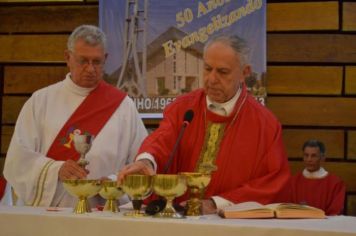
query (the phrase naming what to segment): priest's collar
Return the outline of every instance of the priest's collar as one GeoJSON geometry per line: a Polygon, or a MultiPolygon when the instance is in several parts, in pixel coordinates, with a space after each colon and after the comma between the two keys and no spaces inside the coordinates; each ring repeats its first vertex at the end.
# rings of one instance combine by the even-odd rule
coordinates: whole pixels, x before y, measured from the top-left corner
{"type": "Polygon", "coordinates": [[[303,175],[305,178],[312,179],[320,179],[325,177],[329,174],[328,173],[323,167],[320,167],[320,169],[316,171],[312,172],[310,172],[306,169],[303,170],[303,175]]]}
{"type": "Polygon", "coordinates": [[[69,73],[68,72],[64,81],[64,85],[74,93],[79,95],[82,96],[87,96],[91,91],[95,89],[95,87],[93,88],[87,88],[81,87],[77,85],[73,82],[71,78],[71,74],[69,73]]]}
{"type": "Polygon", "coordinates": [[[206,98],[207,108],[214,113],[217,114],[225,116],[229,116],[233,110],[236,103],[241,93],[242,87],[241,85],[240,85],[235,95],[228,101],[224,103],[219,103],[212,101],[207,95],[206,98]]]}

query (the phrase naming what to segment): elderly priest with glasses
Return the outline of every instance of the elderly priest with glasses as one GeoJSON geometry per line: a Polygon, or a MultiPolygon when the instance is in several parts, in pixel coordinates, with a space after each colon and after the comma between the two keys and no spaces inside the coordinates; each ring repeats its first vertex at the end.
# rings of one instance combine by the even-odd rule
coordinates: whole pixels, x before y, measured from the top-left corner
{"type": "MultiPolygon", "coordinates": [[[[76,28],[69,37],[65,54],[66,62],[70,72],[64,80],[35,92],[23,107],[18,118],[15,129],[7,154],[4,171],[4,175],[20,201],[25,205],[38,206],[54,206],[69,207],[73,206],[75,199],[68,194],[63,187],[62,182],[66,179],[98,179],[115,174],[124,166],[132,162],[142,141],[146,137],[147,132],[139,116],[133,101],[123,92],[103,81],[103,68],[107,56],[106,47],[106,36],[97,26],[83,25],[76,28]],[[73,137],[78,134],[88,134],[95,137],[86,158],[90,163],[83,168],[77,162],[79,155],[73,147],[73,137]]],[[[3,199],[3,203],[9,203],[11,191],[7,191],[7,196],[3,199]]]]}

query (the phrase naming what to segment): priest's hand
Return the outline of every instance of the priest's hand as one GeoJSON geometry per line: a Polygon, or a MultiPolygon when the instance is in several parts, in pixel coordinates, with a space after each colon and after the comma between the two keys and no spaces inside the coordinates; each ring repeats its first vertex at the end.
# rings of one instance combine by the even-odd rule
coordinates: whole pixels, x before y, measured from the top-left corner
{"type": "Polygon", "coordinates": [[[150,175],[154,175],[155,173],[152,163],[149,160],[145,159],[140,159],[135,162],[125,166],[118,174],[117,180],[118,184],[121,184],[125,176],[131,174],[137,174],[150,175]]]}
{"type": "Polygon", "coordinates": [[[58,175],[60,181],[62,181],[66,179],[85,179],[89,171],[83,168],[76,162],[72,160],[66,160],[63,165],[60,167],[58,175]]]}
{"type": "Polygon", "coordinates": [[[205,199],[203,200],[202,201],[202,211],[203,215],[209,214],[213,214],[217,213],[217,209],[215,204],[213,200],[211,199],[205,199]]]}

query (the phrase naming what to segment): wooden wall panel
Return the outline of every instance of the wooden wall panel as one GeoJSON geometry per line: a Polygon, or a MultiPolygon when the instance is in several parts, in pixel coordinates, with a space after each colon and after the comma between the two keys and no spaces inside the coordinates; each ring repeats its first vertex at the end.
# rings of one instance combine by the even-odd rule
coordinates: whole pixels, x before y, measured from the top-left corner
{"type": "Polygon", "coordinates": [[[356,195],[348,195],[346,199],[346,210],[347,210],[346,214],[352,216],[356,216],[356,195]]]}
{"type": "Polygon", "coordinates": [[[342,23],[343,21],[342,28],[343,30],[348,31],[355,31],[356,29],[356,3],[354,2],[344,2],[342,6],[343,8],[343,15],[342,13],[343,18],[342,23]]]}
{"type": "Polygon", "coordinates": [[[4,94],[31,93],[38,89],[42,88],[49,85],[64,79],[65,76],[68,70],[66,66],[61,66],[5,66],[4,73],[4,94]]]}
{"type": "MultiPolygon", "coordinates": [[[[348,131],[348,143],[347,158],[350,159],[356,160],[356,131],[354,130],[350,131],[348,131]]],[[[355,171],[356,173],[356,170],[355,171]]],[[[356,179],[355,180],[356,182],[356,179]]]]}
{"type": "Polygon", "coordinates": [[[321,141],[325,144],[326,148],[326,158],[336,158],[340,159],[344,158],[344,130],[329,130],[307,129],[283,129],[283,137],[287,151],[289,157],[294,157],[292,158],[298,157],[302,158],[303,154],[302,149],[304,142],[310,139],[317,139],[321,141]]]}
{"type": "MultiPolygon", "coordinates": [[[[348,192],[355,192],[356,190],[356,173],[355,171],[356,167],[356,163],[334,162],[328,162],[326,161],[323,165],[326,170],[337,175],[338,176],[345,182],[346,186],[348,192]]],[[[304,166],[302,161],[289,161],[290,167],[293,175],[294,174],[299,170],[303,170],[304,166]]]]}
{"type": "Polygon", "coordinates": [[[341,95],[343,79],[343,68],[339,66],[270,66],[267,69],[267,88],[268,94],[305,94],[310,95],[314,94],[323,95],[341,95]]]}
{"type": "Polygon", "coordinates": [[[2,123],[5,124],[14,124],[16,121],[19,113],[23,105],[26,101],[29,98],[25,96],[3,96],[2,103],[3,112],[2,113],[2,123]]]}
{"type": "Polygon", "coordinates": [[[32,7],[24,6],[0,7],[0,33],[7,32],[11,33],[20,32],[29,32],[33,33],[40,32],[70,32],[79,25],[84,24],[91,24],[98,25],[98,6],[91,6],[89,5],[84,7],[79,5],[75,6],[69,6],[64,5],[60,6],[30,6],[32,7]]]}
{"type": "Polygon", "coordinates": [[[356,95],[356,66],[346,66],[345,75],[345,93],[348,95],[356,95]]]}
{"type": "Polygon", "coordinates": [[[338,7],[338,1],[333,1],[331,2],[302,2],[294,3],[290,2],[284,3],[271,3],[267,5],[267,31],[298,30],[337,30],[339,26],[338,7]]]}
{"type": "Polygon", "coordinates": [[[352,98],[326,97],[268,97],[267,101],[267,105],[279,119],[283,125],[331,126],[343,126],[356,127],[356,99],[352,98]]]}
{"type": "Polygon", "coordinates": [[[1,154],[4,155],[5,155],[8,149],[14,129],[14,126],[2,126],[1,129],[1,154]]]}
{"type": "Polygon", "coordinates": [[[1,173],[0,171],[1,175],[2,177],[3,175],[3,170],[5,159],[6,158],[0,157],[0,169],[1,173]]]}
{"type": "Polygon", "coordinates": [[[319,62],[327,63],[325,62],[352,63],[356,61],[356,34],[280,34],[269,34],[267,37],[267,60],[270,62],[319,62]]]}
{"type": "Polygon", "coordinates": [[[0,63],[3,62],[64,62],[64,52],[66,45],[68,35],[0,35],[0,63]]]}

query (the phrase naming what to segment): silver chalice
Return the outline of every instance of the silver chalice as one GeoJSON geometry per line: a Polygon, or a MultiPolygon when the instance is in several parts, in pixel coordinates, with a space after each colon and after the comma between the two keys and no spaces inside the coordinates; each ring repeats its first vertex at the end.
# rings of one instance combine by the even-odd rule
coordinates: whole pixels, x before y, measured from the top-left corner
{"type": "Polygon", "coordinates": [[[86,152],[87,153],[88,153],[91,147],[94,137],[93,135],[87,134],[75,134],[73,138],[74,146],[76,150],[76,151],[80,153],[80,157],[78,161],[78,164],[83,167],[90,163],[85,159],[86,152]]]}

